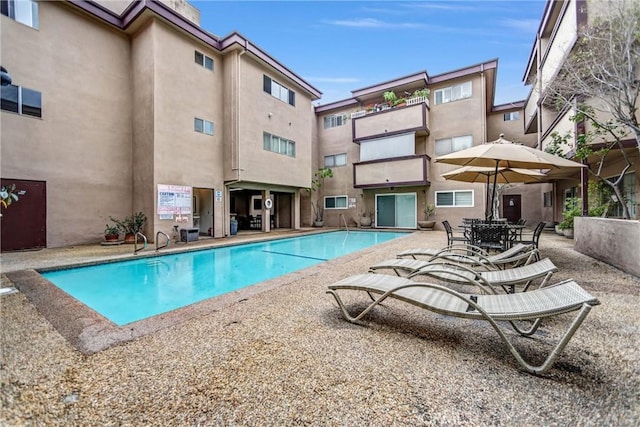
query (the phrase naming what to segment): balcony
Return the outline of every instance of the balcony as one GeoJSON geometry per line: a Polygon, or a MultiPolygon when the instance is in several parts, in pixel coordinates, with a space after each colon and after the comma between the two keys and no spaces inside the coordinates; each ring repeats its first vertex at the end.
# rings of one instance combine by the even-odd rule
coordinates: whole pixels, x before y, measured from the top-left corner
{"type": "Polygon", "coordinates": [[[427,177],[427,165],[429,158],[426,154],[393,158],[383,159],[354,163],[354,188],[376,188],[406,186],[425,185],[429,184],[427,177]]]}
{"type": "Polygon", "coordinates": [[[374,110],[370,111],[364,110],[358,111],[352,114],[352,133],[353,141],[356,142],[366,139],[405,133],[414,132],[424,135],[429,135],[428,122],[428,115],[429,111],[427,98],[420,97],[408,99],[405,106],[390,107],[382,105],[375,107],[379,111],[374,110]]]}

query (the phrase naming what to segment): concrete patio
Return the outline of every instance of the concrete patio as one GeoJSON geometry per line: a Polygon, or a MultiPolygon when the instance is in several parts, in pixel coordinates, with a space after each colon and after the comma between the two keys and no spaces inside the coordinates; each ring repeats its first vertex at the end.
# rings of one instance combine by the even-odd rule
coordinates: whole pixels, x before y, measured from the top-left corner
{"type": "MultiPolygon", "coordinates": [[[[365,272],[370,264],[389,258],[407,247],[441,247],[447,242],[443,231],[416,233],[261,284],[257,291],[235,293],[224,302],[160,329],[155,332],[87,356],[72,346],[21,292],[1,296],[2,381],[3,425],[408,425],[605,425],[634,426],[640,424],[640,349],[637,342],[640,335],[640,279],[574,251],[572,241],[553,234],[542,234],[541,252],[559,267],[551,282],[572,278],[600,299],[549,373],[538,377],[523,372],[488,324],[435,315],[396,300],[374,310],[363,327],[345,322],[332,298],[324,293],[327,285],[348,275],[365,272]]],[[[8,285],[26,269],[130,256],[131,247],[108,248],[93,246],[2,254],[2,284],[8,285]]],[[[533,360],[540,360],[571,319],[571,313],[548,321],[533,338],[521,338],[510,332],[518,348],[533,360]]],[[[348,303],[361,307],[365,299],[355,293],[348,303]]],[[[220,244],[229,241],[211,241],[197,245],[220,244]]],[[[239,236],[247,241],[263,235],[239,236]]]]}

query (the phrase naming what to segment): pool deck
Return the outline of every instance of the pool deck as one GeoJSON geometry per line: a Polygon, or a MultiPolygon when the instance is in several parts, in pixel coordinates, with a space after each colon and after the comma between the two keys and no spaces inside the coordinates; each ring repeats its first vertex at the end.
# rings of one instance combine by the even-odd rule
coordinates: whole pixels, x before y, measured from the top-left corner
{"type": "MultiPolygon", "coordinates": [[[[71,303],[55,306],[65,299],[44,291],[34,270],[132,257],[132,246],[105,247],[93,245],[0,255],[3,285],[17,285],[19,292],[0,296],[2,403],[0,425],[340,425],[602,425],[635,426],[640,424],[640,345],[640,279],[574,251],[572,240],[544,232],[540,251],[560,268],[551,282],[572,278],[600,300],[548,373],[538,377],[524,373],[487,323],[435,315],[394,299],[375,309],[361,326],[346,322],[332,298],[325,293],[328,285],[351,274],[367,272],[368,266],[389,258],[409,247],[443,247],[447,240],[444,231],[418,232],[223,296],[204,301],[128,329],[114,332],[71,303]],[[81,352],[69,337],[71,325],[89,348],[81,352]]],[[[525,356],[539,361],[573,317],[569,314],[550,319],[532,339],[507,333],[525,356]]],[[[261,234],[175,245],[167,250],[184,250],[265,239],[261,234]]],[[[367,300],[357,293],[347,299],[348,305],[361,307],[367,300]]],[[[300,233],[287,232],[267,237],[284,237],[300,233]]]]}

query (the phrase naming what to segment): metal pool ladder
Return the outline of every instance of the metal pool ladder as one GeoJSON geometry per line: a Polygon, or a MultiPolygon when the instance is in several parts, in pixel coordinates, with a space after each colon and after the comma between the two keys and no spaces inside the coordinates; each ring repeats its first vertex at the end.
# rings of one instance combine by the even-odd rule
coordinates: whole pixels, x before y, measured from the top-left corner
{"type": "Polygon", "coordinates": [[[158,231],[156,234],[155,240],[156,252],[163,248],[168,247],[170,243],[170,238],[168,234],[161,231],[158,231]],[[160,246],[158,244],[160,234],[166,237],[166,242],[164,245],[160,246]]]}
{"type": "Polygon", "coordinates": [[[340,219],[341,217],[343,221],[344,222],[347,233],[349,232],[348,226],[346,220],[344,216],[345,215],[341,213],[340,215],[340,219]]]}
{"type": "Polygon", "coordinates": [[[141,232],[137,232],[134,237],[134,256],[138,252],[144,250],[147,246],[147,240],[146,236],[142,233],[141,232]],[[138,248],[138,236],[139,236],[143,239],[144,243],[143,247],[142,248],[138,248]]]}

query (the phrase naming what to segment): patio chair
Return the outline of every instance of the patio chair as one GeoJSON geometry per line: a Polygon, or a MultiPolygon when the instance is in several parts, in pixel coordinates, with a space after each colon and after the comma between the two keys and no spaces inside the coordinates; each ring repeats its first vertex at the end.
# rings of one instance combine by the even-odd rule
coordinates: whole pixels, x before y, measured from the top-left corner
{"type": "Polygon", "coordinates": [[[450,224],[447,220],[446,220],[442,222],[442,223],[447,233],[448,245],[452,245],[456,242],[468,242],[468,238],[465,236],[454,236],[452,228],[450,224]]]}
{"type": "Polygon", "coordinates": [[[459,263],[475,265],[488,265],[491,269],[506,268],[529,264],[529,263],[540,259],[538,251],[531,245],[521,243],[517,243],[505,251],[491,255],[482,249],[472,245],[466,244],[451,245],[441,249],[423,248],[415,248],[406,250],[397,254],[397,258],[404,258],[409,257],[415,259],[425,259],[429,260],[444,259],[459,263]]]}
{"type": "Polygon", "coordinates": [[[565,347],[584,320],[593,306],[599,304],[598,300],[583,289],[572,279],[550,286],[524,293],[492,295],[480,295],[461,293],[447,287],[435,284],[415,282],[407,278],[378,274],[360,274],[343,279],[329,286],[327,293],[333,295],[346,320],[353,323],[359,323],[363,317],[388,298],[394,298],[433,312],[439,314],[463,318],[488,321],[523,369],[530,373],[541,374],[549,370],[553,365],[558,355],[565,347]],[[543,319],[578,310],[579,312],[571,324],[541,365],[536,366],[527,362],[507,337],[498,322],[507,321],[521,336],[531,336],[537,331],[543,319]],[[346,290],[365,291],[373,301],[366,308],[356,315],[350,314],[339,294],[346,290]],[[524,329],[514,322],[534,320],[529,329],[524,329]]]}
{"type": "Polygon", "coordinates": [[[539,248],[539,240],[542,233],[546,224],[545,222],[539,222],[534,231],[532,235],[521,235],[518,241],[520,243],[533,245],[535,248],[539,248]]]}
{"type": "Polygon", "coordinates": [[[490,293],[495,293],[495,288],[500,287],[506,292],[513,293],[516,285],[522,285],[522,292],[526,292],[532,283],[538,279],[543,279],[538,288],[546,286],[554,272],[559,270],[548,257],[544,259],[522,266],[500,270],[485,270],[447,261],[430,261],[407,259],[393,259],[374,264],[369,269],[369,273],[376,273],[382,270],[393,270],[397,276],[402,276],[405,272],[408,278],[415,279],[420,276],[427,276],[451,283],[466,285],[473,285],[490,293]]]}

